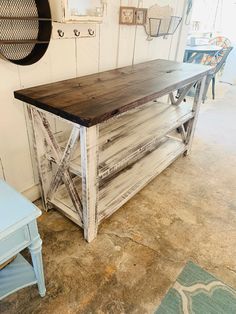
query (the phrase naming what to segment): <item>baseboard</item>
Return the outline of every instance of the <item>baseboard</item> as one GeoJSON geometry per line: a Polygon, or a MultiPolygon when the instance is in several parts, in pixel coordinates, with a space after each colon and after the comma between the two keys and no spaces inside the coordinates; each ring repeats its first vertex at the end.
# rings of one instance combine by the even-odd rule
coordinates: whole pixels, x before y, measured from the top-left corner
{"type": "Polygon", "coordinates": [[[22,192],[23,195],[32,202],[34,202],[40,198],[41,197],[40,192],[39,184],[35,185],[22,192]]]}

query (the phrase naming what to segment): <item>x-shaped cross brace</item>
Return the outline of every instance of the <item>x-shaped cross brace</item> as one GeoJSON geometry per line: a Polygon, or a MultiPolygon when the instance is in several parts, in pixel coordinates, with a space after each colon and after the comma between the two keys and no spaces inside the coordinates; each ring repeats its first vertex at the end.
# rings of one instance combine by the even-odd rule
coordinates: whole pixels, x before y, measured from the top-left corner
{"type": "Polygon", "coordinates": [[[178,94],[177,101],[175,98],[173,94],[173,93],[172,91],[169,95],[170,99],[172,105],[176,105],[177,106],[181,104],[181,103],[184,99],[191,89],[195,84],[196,83],[192,83],[188,85],[183,88],[184,89],[178,90],[178,94]]]}
{"type": "Polygon", "coordinates": [[[66,187],[74,206],[75,210],[78,214],[82,222],[83,221],[82,212],[82,203],[68,169],[70,162],[72,156],[79,139],[80,133],[80,126],[74,126],[63,154],[61,149],[52,131],[49,123],[44,114],[35,109],[31,109],[32,116],[38,128],[42,132],[44,139],[53,152],[54,158],[57,165],[57,169],[53,177],[46,197],[46,201],[51,201],[62,180],[66,187]]]}

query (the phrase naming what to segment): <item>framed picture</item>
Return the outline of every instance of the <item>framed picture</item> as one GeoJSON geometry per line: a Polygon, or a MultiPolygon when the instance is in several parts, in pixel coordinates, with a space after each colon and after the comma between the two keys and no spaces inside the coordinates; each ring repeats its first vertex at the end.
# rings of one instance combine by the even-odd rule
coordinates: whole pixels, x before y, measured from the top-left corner
{"type": "Polygon", "coordinates": [[[140,25],[145,25],[147,20],[147,9],[138,8],[137,10],[136,8],[136,12],[135,16],[136,14],[135,24],[140,25]]]}
{"type": "Polygon", "coordinates": [[[120,24],[130,25],[134,25],[136,20],[135,18],[136,8],[134,7],[120,7],[120,24]]]}

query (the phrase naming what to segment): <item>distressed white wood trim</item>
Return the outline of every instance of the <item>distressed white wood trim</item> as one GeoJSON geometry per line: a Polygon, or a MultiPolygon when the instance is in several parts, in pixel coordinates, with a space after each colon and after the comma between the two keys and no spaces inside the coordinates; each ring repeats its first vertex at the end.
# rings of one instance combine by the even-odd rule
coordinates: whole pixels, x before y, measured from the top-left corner
{"type": "Polygon", "coordinates": [[[58,187],[60,183],[63,179],[64,173],[69,167],[70,160],[75,149],[80,134],[80,130],[79,126],[75,126],[72,130],[70,137],[60,162],[59,161],[58,167],[55,174],[53,178],[48,192],[48,197],[47,195],[48,200],[51,200],[58,187]]]}
{"type": "MultiPolygon", "coordinates": [[[[170,105],[166,103],[154,102],[150,102],[145,105],[127,112],[100,125],[99,134],[99,179],[101,180],[121,170],[142,157],[145,153],[151,149],[164,137],[169,133],[176,129],[181,125],[193,118],[192,109],[192,105],[187,103],[183,103],[178,106],[170,105]]],[[[75,153],[70,164],[70,171],[76,175],[81,176],[81,154],[79,148],[75,153]]],[[[58,141],[64,151],[67,141],[62,136],[58,141]]]]}
{"type": "Polygon", "coordinates": [[[194,85],[196,83],[192,83],[179,90],[179,94],[177,99],[176,101],[173,95],[173,93],[170,93],[170,97],[171,103],[172,105],[176,105],[177,106],[181,104],[181,103],[184,99],[188,93],[194,85]]]}
{"type": "Polygon", "coordinates": [[[206,79],[206,75],[202,80],[197,83],[196,91],[194,99],[193,108],[194,118],[188,122],[187,133],[186,139],[187,149],[185,155],[189,155],[191,151],[192,147],[193,140],[195,132],[201,105],[203,100],[203,95],[205,87],[206,79]]]}
{"type": "Polygon", "coordinates": [[[38,133],[36,122],[34,118],[33,110],[34,110],[31,106],[27,105],[27,109],[29,118],[29,122],[31,126],[32,132],[33,149],[34,151],[35,163],[37,167],[38,171],[38,177],[40,185],[41,196],[43,205],[45,210],[47,211],[48,210],[47,205],[47,199],[46,201],[47,195],[47,191],[46,184],[48,180],[45,176],[47,175],[47,173],[44,168],[43,162],[42,161],[44,152],[42,151],[42,147],[40,150],[40,139],[38,133]]]}
{"type": "MultiPolygon", "coordinates": [[[[62,158],[62,153],[58,144],[50,127],[50,125],[45,116],[43,113],[39,112],[35,109],[34,108],[33,113],[40,129],[43,132],[45,139],[53,150],[57,165],[58,164],[59,164],[62,158]]],[[[66,186],[74,205],[75,209],[79,216],[81,220],[82,218],[81,207],[81,203],[80,198],[74,185],[70,174],[68,170],[66,169],[63,175],[63,180],[66,186]]]]}
{"type": "Polygon", "coordinates": [[[152,152],[151,152],[128,168],[123,170],[123,171],[113,178],[109,179],[104,186],[100,187],[99,199],[98,216],[99,222],[108,217],[124,204],[139,191],[167,167],[179,156],[184,153],[186,147],[182,142],[170,139],[163,139],[159,146],[152,152]]]}
{"type": "Polygon", "coordinates": [[[186,143],[187,137],[187,133],[183,124],[182,126],[181,124],[180,128],[180,132],[182,139],[183,143],[186,143]]]}
{"type": "Polygon", "coordinates": [[[82,193],[83,213],[84,235],[85,239],[90,242],[95,238],[97,234],[98,224],[97,218],[98,198],[98,166],[99,162],[98,157],[98,139],[99,127],[97,126],[90,127],[92,128],[81,127],[81,134],[80,138],[81,148],[81,154],[82,176],[82,193]]]}
{"type": "Polygon", "coordinates": [[[59,200],[58,200],[54,198],[52,201],[49,201],[50,204],[59,211],[63,214],[68,218],[78,225],[82,228],[83,228],[83,224],[81,219],[77,216],[79,215],[73,211],[70,206],[68,206],[59,200]]]}

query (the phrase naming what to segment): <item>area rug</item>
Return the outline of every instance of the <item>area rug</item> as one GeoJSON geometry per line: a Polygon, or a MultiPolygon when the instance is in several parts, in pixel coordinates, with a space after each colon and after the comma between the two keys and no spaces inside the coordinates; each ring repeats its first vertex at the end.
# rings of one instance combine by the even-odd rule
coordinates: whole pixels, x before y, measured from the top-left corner
{"type": "Polygon", "coordinates": [[[188,262],[188,263],[183,270],[172,288],[168,292],[155,314],[227,314],[236,314],[236,291],[231,288],[192,262],[188,262]]]}

